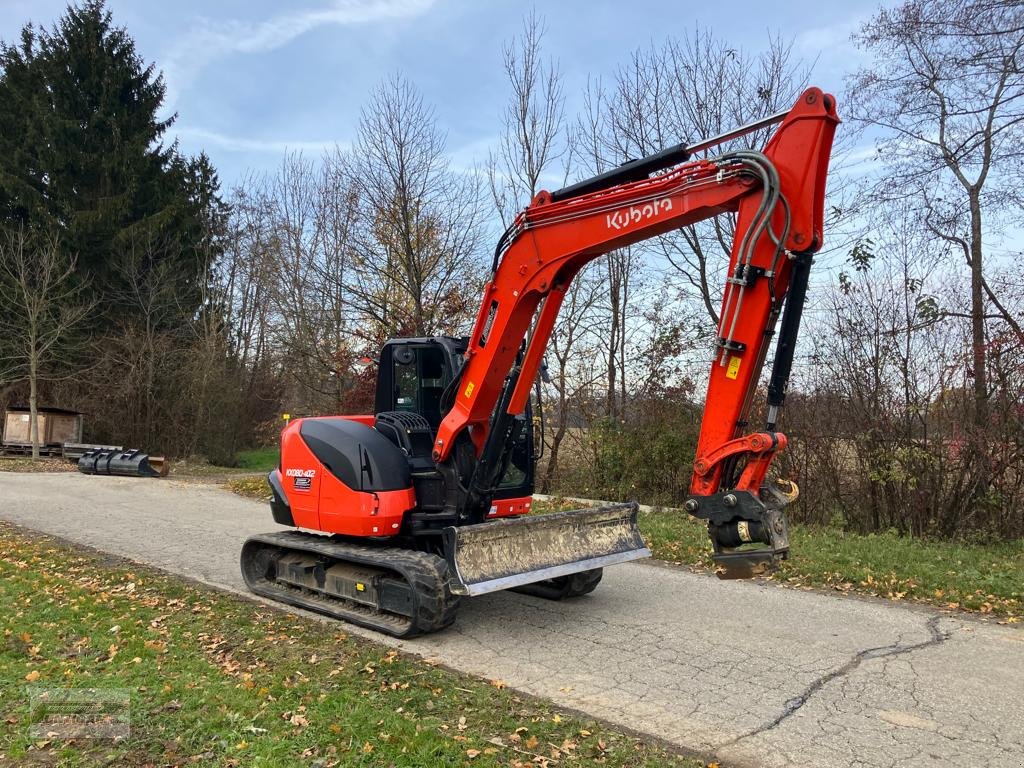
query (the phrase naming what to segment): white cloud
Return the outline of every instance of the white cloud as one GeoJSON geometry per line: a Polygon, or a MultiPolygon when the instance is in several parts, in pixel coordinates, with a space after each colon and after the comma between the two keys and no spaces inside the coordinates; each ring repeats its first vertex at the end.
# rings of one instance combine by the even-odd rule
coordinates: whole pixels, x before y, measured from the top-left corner
{"type": "Polygon", "coordinates": [[[287,151],[300,151],[318,154],[333,149],[338,143],[334,141],[272,140],[253,139],[228,135],[201,128],[175,128],[171,130],[182,142],[198,144],[202,148],[216,147],[231,152],[247,152],[281,154],[287,151]]]}
{"type": "Polygon", "coordinates": [[[852,41],[852,35],[859,30],[863,22],[867,20],[871,9],[866,10],[855,15],[851,15],[827,25],[801,31],[795,37],[795,48],[802,55],[826,60],[827,64],[833,64],[841,71],[848,71],[852,65],[865,58],[865,54],[852,41]]]}
{"type": "Polygon", "coordinates": [[[191,84],[205,67],[215,60],[236,53],[255,53],[274,50],[315,29],[326,26],[353,26],[382,21],[414,17],[429,9],[435,0],[333,0],[327,5],[319,8],[290,10],[262,22],[250,22],[235,20],[215,21],[201,17],[195,21],[192,31],[174,43],[161,60],[167,85],[167,106],[173,111],[181,93],[191,84]]]}
{"type": "Polygon", "coordinates": [[[804,30],[796,35],[796,44],[800,49],[813,50],[829,49],[848,44],[853,33],[858,30],[865,17],[859,14],[841,19],[824,26],[804,30]]]}

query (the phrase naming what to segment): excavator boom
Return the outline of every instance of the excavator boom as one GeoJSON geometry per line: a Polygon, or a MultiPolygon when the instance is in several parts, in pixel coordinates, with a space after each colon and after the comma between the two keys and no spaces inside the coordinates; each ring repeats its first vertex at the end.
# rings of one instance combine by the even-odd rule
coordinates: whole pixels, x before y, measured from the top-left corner
{"type": "Polygon", "coordinates": [[[563,299],[573,278],[588,263],[606,253],[730,211],[738,215],[722,306],[714,362],[710,377],[687,510],[708,521],[717,560],[731,576],[751,575],[785,556],[789,545],[780,509],[787,496],[765,482],[771,459],[787,442],[775,428],[785,394],[811,257],[823,242],[824,191],[832,140],[838,121],[834,98],[813,87],[804,92],[791,110],[688,148],[680,145],[554,193],[541,192],[519,216],[500,244],[471,337],[452,405],[437,431],[432,456],[440,466],[451,463],[457,444],[471,441],[478,460],[464,499],[452,499],[451,506],[466,509],[466,520],[478,522],[513,432],[513,417],[524,411],[563,299]],[[769,395],[769,414],[763,432],[746,433],[749,410],[782,306],[788,307],[774,358],[769,395]],[[689,160],[692,154],[774,122],[781,123],[762,152],[747,150],[728,152],[710,159],[689,160]],[[741,547],[758,541],[768,546],[752,553],[741,547]]]}

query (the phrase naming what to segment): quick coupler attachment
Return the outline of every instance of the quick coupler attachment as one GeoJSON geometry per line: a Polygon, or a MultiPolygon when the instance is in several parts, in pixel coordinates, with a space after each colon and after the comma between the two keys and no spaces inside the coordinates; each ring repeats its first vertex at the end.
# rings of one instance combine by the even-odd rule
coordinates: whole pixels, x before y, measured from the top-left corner
{"type": "Polygon", "coordinates": [[[788,558],[789,542],[788,528],[779,501],[774,492],[769,494],[770,506],[749,491],[732,490],[718,493],[707,497],[697,497],[687,500],[686,510],[694,516],[708,521],[708,529],[713,545],[713,561],[720,567],[716,572],[721,579],[738,579],[749,578],[774,571],[782,560],[788,558]]]}

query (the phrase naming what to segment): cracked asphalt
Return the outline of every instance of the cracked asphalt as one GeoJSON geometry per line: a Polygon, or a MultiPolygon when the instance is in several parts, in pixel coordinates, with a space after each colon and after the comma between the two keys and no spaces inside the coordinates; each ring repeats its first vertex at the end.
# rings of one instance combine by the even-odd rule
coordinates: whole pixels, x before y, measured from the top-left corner
{"type": "MultiPolygon", "coordinates": [[[[505,681],[510,686],[658,738],[731,766],[814,767],[1024,766],[1024,631],[914,606],[848,598],[757,583],[729,582],[645,562],[610,568],[594,594],[572,602],[556,603],[513,593],[496,593],[464,602],[456,626],[441,634],[403,642],[358,629],[352,631],[478,676],[505,681]]],[[[0,518],[233,591],[245,591],[236,561],[245,536],[275,529],[266,506],[215,488],[165,480],[90,477],[71,474],[5,474],[0,489],[0,518]]]]}

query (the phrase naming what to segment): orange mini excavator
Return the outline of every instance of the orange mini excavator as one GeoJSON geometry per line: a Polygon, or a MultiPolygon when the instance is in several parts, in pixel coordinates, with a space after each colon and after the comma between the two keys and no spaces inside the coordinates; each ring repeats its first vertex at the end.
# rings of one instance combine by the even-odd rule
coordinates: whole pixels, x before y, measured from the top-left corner
{"type": "Polygon", "coordinates": [[[472,334],[467,338],[442,337],[391,339],[381,349],[374,414],[293,419],[282,433],[280,466],[269,475],[273,520],[296,529],[255,536],[245,542],[240,562],[247,585],[256,593],[403,638],[440,629],[453,623],[460,598],[511,588],[556,600],[593,591],[605,566],[651,555],[637,530],[635,502],[542,515],[529,515],[535,462],[530,399],[564,294],[581,268],[603,254],[725,212],[738,213],[718,335],[686,511],[706,522],[721,576],[740,578],[767,571],[788,555],[789,541],[782,507],[795,496],[795,486],[767,479],[768,467],[787,440],[776,428],[791,368],[813,254],[821,247],[825,183],[837,117],[834,97],[810,87],[790,110],[691,146],[678,145],[555,192],[541,191],[500,239],[472,334]],[[779,316],[781,320],[768,386],[764,429],[747,432],[752,400],[779,316]],[[709,149],[775,123],[779,125],[762,151],[731,151],[710,157],[709,149]]]}

